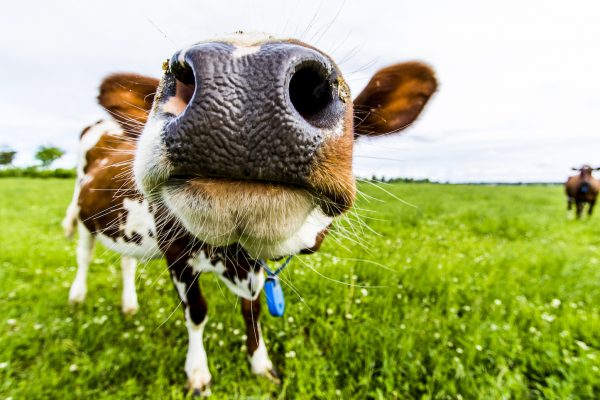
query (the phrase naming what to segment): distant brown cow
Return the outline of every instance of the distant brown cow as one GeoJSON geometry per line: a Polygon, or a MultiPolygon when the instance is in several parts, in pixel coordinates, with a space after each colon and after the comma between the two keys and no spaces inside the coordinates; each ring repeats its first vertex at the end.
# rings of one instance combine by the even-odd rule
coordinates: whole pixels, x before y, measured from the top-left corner
{"type": "Polygon", "coordinates": [[[598,194],[600,191],[600,181],[594,178],[592,175],[592,170],[600,170],[600,168],[593,168],[589,165],[585,165],[580,168],[572,168],[576,171],[579,171],[579,175],[570,176],[565,184],[565,188],[568,200],[568,210],[572,210],[573,202],[576,206],[576,214],[577,218],[580,218],[586,202],[589,204],[588,215],[591,217],[598,194]]]}

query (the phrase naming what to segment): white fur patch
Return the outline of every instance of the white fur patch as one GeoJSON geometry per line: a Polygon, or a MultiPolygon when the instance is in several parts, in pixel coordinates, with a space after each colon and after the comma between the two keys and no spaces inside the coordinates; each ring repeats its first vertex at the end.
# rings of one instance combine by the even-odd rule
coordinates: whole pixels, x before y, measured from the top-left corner
{"type": "Polygon", "coordinates": [[[260,51],[261,47],[261,46],[256,45],[254,46],[239,46],[234,50],[232,54],[233,58],[239,58],[250,55],[254,54],[260,51]]]}
{"type": "Polygon", "coordinates": [[[165,146],[161,139],[165,121],[159,118],[152,112],[137,143],[133,169],[136,183],[138,188],[147,196],[151,196],[155,189],[170,176],[171,171],[171,167],[169,163],[165,146]]]}
{"type": "Polygon", "coordinates": [[[187,293],[186,284],[183,282],[179,281],[176,275],[174,270],[171,270],[172,279],[181,301],[187,303],[187,299],[186,297],[187,293]]]}
{"type": "Polygon", "coordinates": [[[83,224],[84,223],[78,222],[78,234],[79,234],[76,252],[77,256],[77,269],[76,276],[71,286],[69,294],[69,303],[80,303],[84,301],[87,293],[87,277],[89,264],[91,260],[94,246],[94,238],[83,224]]]}
{"type": "Polygon", "coordinates": [[[138,259],[145,260],[162,257],[156,238],[156,229],[155,222],[148,203],[145,199],[141,202],[124,197],[123,202],[123,208],[128,211],[124,225],[120,227],[125,235],[130,238],[135,234],[141,236],[141,244],[134,241],[127,241],[123,238],[119,237],[115,240],[101,233],[96,235],[98,239],[104,246],[125,256],[133,257],[138,259]]]}
{"type": "Polygon", "coordinates": [[[256,258],[274,258],[297,253],[304,249],[311,248],[315,245],[319,233],[329,226],[333,218],[326,215],[317,207],[307,216],[303,224],[288,238],[279,242],[267,244],[244,237],[240,237],[240,244],[251,254],[257,254],[256,258]]]}
{"type": "Polygon", "coordinates": [[[189,341],[185,364],[185,369],[191,389],[203,389],[208,385],[211,380],[211,374],[208,367],[207,355],[203,345],[203,334],[204,328],[208,320],[206,316],[200,325],[195,325],[192,321],[189,312],[189,308],[186,308],[185,313],[189,341]]]}
{"type": "Polygon", "coordinates": [[[267,349],[265,345],[260,326],[258,323],[258,328],[259,344],[257,348],[250,358],[250,361],[252,372],[259,375],[268,375],[273,368],[273,364],[268,355],[267,349]]]}
{"type": "Polygon", "coordinates": [[[122,311],[126,314],[133,314],[137,312],[139,308],[135,284],[135,277],[137,262],[135,258],[123,256],[121,261],[122,265],[123,293],[122,291],[122,311]]]}
{"type": "Polygon", "coordinates": [[[229,290],[238,296],[248,300],[255,300],[259,295],[264,285],[265,279],[262,269],[253,272],[249,272],[247,278],[241,280],[236,277],[233,278],[233,282],[224,275],[226,271],[225,265],[220,261],[213,265],[210,260],[202,250],[196,254],[195,258],[188,260],[188,263],[196,273],[207,272],[217,273],[219,277],[225,284],[229,290]]]}

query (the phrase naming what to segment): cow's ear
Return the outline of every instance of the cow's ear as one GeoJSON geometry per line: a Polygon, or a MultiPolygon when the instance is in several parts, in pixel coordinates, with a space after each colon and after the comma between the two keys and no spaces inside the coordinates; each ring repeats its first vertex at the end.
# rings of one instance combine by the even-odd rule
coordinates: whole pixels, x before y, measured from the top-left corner
{"type": "Polygon", "coordinates": [[[118,122],[122,125],[126,132],[133,134],[138,134],[142,129],[148,117],[159,82],[157,79],[135,74],[121,73],[111,75],[104,79],[100,86],[100,92],[98,96],[98,101],[111,115],[118,122]]]}
{"type": "Polygon", "coordinates": [[[397,132],[405,128],[414,121],[437,88],[437,82],[434,71],[427,65],[417,62],[407,62],[390,66],[378,71],[372,78],[367,85],[354,101],[354,136],[369,135],[374,136],[397,132]]]}

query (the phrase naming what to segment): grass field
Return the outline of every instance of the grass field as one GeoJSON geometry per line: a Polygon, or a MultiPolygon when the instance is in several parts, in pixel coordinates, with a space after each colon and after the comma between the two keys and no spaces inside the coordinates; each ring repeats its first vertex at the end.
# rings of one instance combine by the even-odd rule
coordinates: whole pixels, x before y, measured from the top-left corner
{"type": "MultiPolygon", "coordinates": [[[[319,254],[295,259],[283,277],[296,289],[287,288],[287,312],[281,320],[263,313],[263,329],[272,358],[284,378],[280,387],[250,373],[243,348],[243,322],[233,294],[222,292],[214,276],[203,276],[202,285],[209,303],[209,322],[204,336],[213,378],[213,398],[444,399],[599,398],[600,386],[600,215],[581,221],[567,220],[561,187],[498,187],[401,184],[380,186],[417,207],[407,206],[371,184],[362,184],[363,197],[357,205],[360,216],[340,225],[319,254]]],[[[63,238],[59,225],[72,190],[72,180],[0,179],[0,398],[27,399],[55,398],[144,399],[183,398],[184,371],[187,337],[175,294],[161,261],[140,266],[138,284],[141,311],[132,318],[120,314],[120,272],[117,256],[98,247],[90,272],[87,303],[78,307],[67,306],[68,288],[74,276],[74,243],[63,238]]]]}

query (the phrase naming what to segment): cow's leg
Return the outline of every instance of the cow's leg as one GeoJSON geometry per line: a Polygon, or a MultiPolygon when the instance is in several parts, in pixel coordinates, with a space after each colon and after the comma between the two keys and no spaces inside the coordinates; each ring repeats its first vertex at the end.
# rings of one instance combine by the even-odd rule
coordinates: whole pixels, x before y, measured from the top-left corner
{"type": "Polygon", "coordinates": [[[259,321],[260,313],[260,299],[250,300],[242,298],[242,313],[246,327],[246,341],[248,356],[251,366],[252,372],[258,375],[264,376],[276,382],[279,382],[279,378],[268,355],[265,343],[262,334],[259,321]]]}
{"type": "Polygon", "coordinates": [[[122,266],[123,292],[122,290],[122,311],[124,314],[133,315],[138,311],[139,307],[135,284],[135,277],[137,262],[138,261],[134,258],[126,256],[122,256],[121,262],[122,266]]]}
{"type": "Polygon", "coordinates": [[[572,197],[568,197],[567,200],[568,201],[567,206],[567,211],[573,210],[572,209],[572,208],[574,200],[572,197]]]}
{"type": "Polygon", "coordinates": [[[66,210],[66,214],[61,224],[64,231],[65,237],[72,238],[74,231],[74,229],[77,224],[77,218],[79,213],[78,200],[80,191],[79,182],[79,178],[75,185],[73,196],[71,202],[66,210]]]}
{"type": "Polygon", "coordinates": [[[87,291],[87,276],[89,264],[91,260],[95,241],[93,236],[80,221],[78,224],[78,240],[76,252],[77,260],[77,270],[75,279],[72,284],[69,293],[69,301],[71,304],[76,303],[80,303],[84,301],[87,291]]]}
{"type": "Polygon", "coordinates": [[[596,200],[594,200],[590,202],[589,207],[588,214],[591,218],[593,211],[594,207],[596,202],[596,200]]]}
{"type": "Polygon", "coordinates": [[[203,331],[208,320],[206,302],[201,292],[199,283],[197,281],[200,275],[194,272],[190,267],[186,266],[182,268],[171,267],[171,274],[173,282],[181,300],[184,310],[186,325],[188,332],[188,349],[185,364],[185,370],[188,380],[188,388],[195,396],[206,395],[210,394],[209,386],[211,379],[211,374],[208,367],[207,356],[203,344],[203,331]]]}
{"type": "Polygon", "coordinates": [[[584,203],[580,201],[577,201],[576,204],[576,215],[577,219],[580,219],[583,211],[584,205],[584,203]]]}

